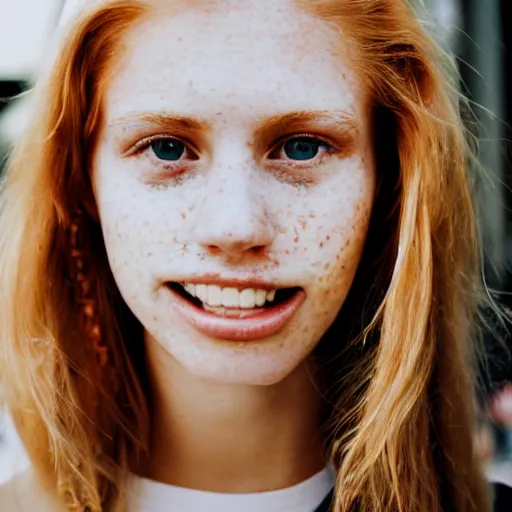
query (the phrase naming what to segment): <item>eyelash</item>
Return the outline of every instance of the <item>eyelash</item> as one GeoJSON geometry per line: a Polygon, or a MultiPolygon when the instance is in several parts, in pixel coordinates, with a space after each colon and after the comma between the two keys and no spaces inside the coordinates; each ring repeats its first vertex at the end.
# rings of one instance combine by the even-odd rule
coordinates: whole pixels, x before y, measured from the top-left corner
{"type": "MultiPolygon", "coordinates": [[[[327,153],[330,154],[335,153],[335,147],[324,139],[318,136],[307,133],[298,133],[283,138],[278,141],[267,154],[268,157],[277,151],[281,152],[283,150],[286,143],[293,140],[307,140],[315,143],[327,153]]],[[[323,157],[317,155],[309,160],[302,160],[284,159],[286,160],[294,165],[313,165],[311,164],[317,165],[321,162],[318,161],[323,157]]],[[[275,158],[271,158],[272,161],[275,158]]],[[[280,158],[276,158],[277,161],[280,158]]]]}
{"type": "MultiPolygon", "coordinates": [[[[195,154],[197,153],[191,149],[192,144],[186,140],[176,136],[162,134],[145,138],[136,143],[130,151],[129,149],[127,156],[139,155],[150,149],[152,143],[161,140],[169,140],[178,141],[184,145],[187,152],[191,152],[195,154]]],[[[199,159],[197,154],[195,160],[199,159]]],[[[181,162],[182,160],[176,161],[181,162]]]]}
{"type": "MultiPolygon", "coordinates": [[[[271,161],[284,160],[290,165],[297,166],[303,166],[319,165],[323,159],[325,153],[330,154],[337,153],[334,145],[321,137],[307,133],[298,133],[281,138],[275,143],[270,150],[266,153],[266,157],[271,161]],[[275,157],[277,158],[269,158],[271,155],[282,151],[286,143],[296,139],[306,139],[311,142],[317,143],[319,147],[323,149],[324,155],[318,154],[308,160],[297,160],[275,157]]],[[[188,156],[192,153],[194,158],[188,160],[196,161],[200,158],[195,150],[191,148],[190,142],[175,136],[162,134],[145,138],[135,144],[132,150],[128,151],[129,156],[136,155],[140,155],[149,150],[154,142],[161,140],[173,140],[182,143],[188,156]]],[[[183,164],[188,159],[184,158],[168,161],[160,159],[153,154],[159,162],[163,162],[167,165],[183,164]]]]}

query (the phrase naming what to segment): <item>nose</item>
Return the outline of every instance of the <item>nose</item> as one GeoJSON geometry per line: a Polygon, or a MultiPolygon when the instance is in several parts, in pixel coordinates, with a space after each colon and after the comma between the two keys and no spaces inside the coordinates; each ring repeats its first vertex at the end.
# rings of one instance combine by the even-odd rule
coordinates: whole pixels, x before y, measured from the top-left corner
{"type": "Polygon", "coordinates": [[[209,191],[201,209],[201,215],[198,221],[197,240],[204,250],[210,254],[222,254],[232,260],[239,260],[250,254],[265,254],[275,238],[276,231],[274,221],[269,214],[267,201],[264,190],[250,174],[245,172],[238,173],[234,171],[223,180],[211,180],[215,183],[210,183],[209,191]]]}

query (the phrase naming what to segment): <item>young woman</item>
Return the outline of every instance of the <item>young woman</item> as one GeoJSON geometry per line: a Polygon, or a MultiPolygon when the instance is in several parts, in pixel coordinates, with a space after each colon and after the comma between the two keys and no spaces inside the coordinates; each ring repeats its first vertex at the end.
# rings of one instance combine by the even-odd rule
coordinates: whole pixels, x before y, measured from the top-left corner
{"type": "Polygon", "coordinates": [[[0,493],[2,511],[258,511],[333,511],[482,512],[490,509],[490,495],[473,448],[473,344],[479,284],[475,221],[466,169],[470,155],[459,113],[454,66],[426,33],[412,7],[403,0],[154,0],[93,2],[70,6],[66,35],[49,70],[36,85],[31,125],[14,149],[4,183],[1,216],[0,284],[1,374],[4,398],[31,459],[33,470],[11,481],[0,493]]]}

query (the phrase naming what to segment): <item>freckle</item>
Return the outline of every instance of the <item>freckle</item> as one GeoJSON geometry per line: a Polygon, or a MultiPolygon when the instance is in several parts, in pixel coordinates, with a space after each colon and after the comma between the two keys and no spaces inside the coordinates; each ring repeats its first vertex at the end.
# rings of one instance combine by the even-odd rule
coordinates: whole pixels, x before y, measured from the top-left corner
{"type": "Polygon", "coordinates": [[[151,253],[150,251],[148,254],[147,252],[147,257],[152,257],[153,255],[152,251],[151,253]]]}
{"type": "Polygon", "coordinates": [[[316,213],[315,215],[312,211],[309,215],[309,218],[313,219],[316,218],[316,213]]]}
{"type": "Polygon", "coordinates": [[[157,322],[158,321],[158,317],[157,316],[153,316],[153,321],[157,322]]]}
{"type": "Polygon", "coordinates": [[[324,244],[323,242],[320,242],[319,247],[322,248],[323,248],[324,244]]]}
{"type": "Polygon", "coordinates": [[[287,256],[288,255],[290,254],[290,251],[286,249],[284,252],[287,256]]]}
{"type": "Polygon", "coordinates": [[[182,219],[186,219],[186,214],[183,212],[181,212],[180,215],[182,219]]]}
{"type": "Polygon", "coordinates": [[[326,238],[327,241],[330,241],[331,238],[330,235],[327,235],[326,238]]]}
{"type": "Polygon", "coordinates": [[[306,221],[303,219],[302,219],[298,222],[300,223],[302,228],[305,229],[307,228],[307,221],[306,221]]]}
{"type": "Polygon", "coordinates": [[[328,270],[331,266],[332,265],[328,262],[327,262],[324,267],[325,270],[328,270]]]}

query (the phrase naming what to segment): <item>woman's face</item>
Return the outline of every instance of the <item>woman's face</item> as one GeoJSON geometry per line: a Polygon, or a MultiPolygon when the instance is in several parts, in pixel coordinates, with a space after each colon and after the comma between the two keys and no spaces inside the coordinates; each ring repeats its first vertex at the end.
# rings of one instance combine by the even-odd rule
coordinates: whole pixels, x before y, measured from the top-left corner
{"type": "Polygon", "coordinates": [[[324,22],[303,12],[290,0],[196,3],[174,15],[156,17],[133,29],[124,40],[127,52],[116,69],[104,99],[105,121],[95,156],[93,182],[111,268],[122,296],[146,330],[148,338],[195,376],[223,383],[272,384],[283,379],[304,362],[341,309],[356,272],[367,231],[373,201],[375,180],[367,96],[360,81],[349,67],[340,36],[324,22]]]}

